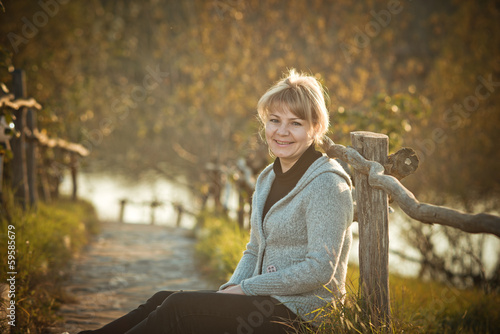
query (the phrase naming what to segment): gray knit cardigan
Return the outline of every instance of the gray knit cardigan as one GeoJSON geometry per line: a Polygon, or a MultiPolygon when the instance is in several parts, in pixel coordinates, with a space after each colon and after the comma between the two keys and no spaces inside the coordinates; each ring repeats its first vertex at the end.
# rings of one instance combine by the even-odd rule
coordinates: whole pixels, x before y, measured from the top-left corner
{"type": "Polygon", "coordinates": [[[348,175],[336,161],[324,156],[316,160],[308,169],[294,188],[283,198],[271,207],[265,218],[262,217],[263,208],[275,177],[272,165],[268,166],[259,176],[253,197],[250,240],[232,276],[220,289],[239,284],[246,295],[264,295],[273,297],[281,302],[297,315],[316,324],[319,320],[316,310],[335,300],[341,299],[345,293],[345,283],[349,253],[352,241],[352,235],[350,227],[353,217],[353,207],[351,191],[352,184],[348,175]]]}

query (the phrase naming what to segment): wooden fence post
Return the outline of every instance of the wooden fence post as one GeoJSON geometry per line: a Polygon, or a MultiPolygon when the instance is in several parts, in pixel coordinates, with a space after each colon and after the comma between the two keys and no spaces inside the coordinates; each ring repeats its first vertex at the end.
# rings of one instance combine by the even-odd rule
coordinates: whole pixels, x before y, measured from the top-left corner
{"type": "MultiPolygon", "coordinates": [[[[19,137],[14,136],[11,141],[12,153],[13,153],[12,166],[12,185],[15,192],[15,198],[19,201],[24,209],[29,202],[29,195],[27,171],[26,158],[26,140],[24,130],[26,123],[26,108],[22,107],[15,111],[14,114],[16,118],[14,123],[17,131],[21,131],[19,137]]],[[[17,68],[12,74],[13,91],[15,98],[26,98],[26,91],[25,72],[17,68]]]]}
{"type": "Polygon", "coordinates": [[[156,208],[154,204],[154,203],[153,201],[150,205],[151,210],[150,211],[150,225],[155,225],[155,208],[156,208]]]}
{"type": "Polygon", "coordinates": [[[78,162],[76,153],[70,152],[70,168],[72,183],[72,200],[75,201],[77,200],[77,196],[78,184],[77,180],[78,162]]]}
{"type": "Polygon", "coordinates": [[[119,223],[123,223],[124,221],[124,219],[125,207],[127,203],[127,199],[122,199],[118,202],[120,203],[119,218],[119,223]]]}
{"type": "MultiPolygon", "coordinates": [[[[388,245],[389,241],[388,226],[388,196],[384,191],[375,189],[369,186],[367,176],[355,170],[354,175],[354,183],[356,190],[357,213],[359,226],[359,259],[360,281],[360,291],[367,305],[372,322],[377,327],[389,323],[390,317],[388,265],[388,245]]],[[[376,161],[383,165],[387,162],[388,146],[388,136],[381,134],[360,131],[351,133],[352,146],[366,159],[376,161]]]]}
{"type": "Polygon", "coordinates": [[[46,160],[45,155],[46,157],[46,150],[47,149],[42,146],[40,146],[38,150],[39,168],[39,172],[40,182],[42,190],[43,198],[45,202],[50,203],[51,199],[50,184],[48,175],[47,170],[48,169],[46,160]]]}
{"type": "Polygon", "coordinates": [[[26,141],[27,146],[26,147],[27,176],[30,205],[35,207],[38,201],[37,184],[37,142],[34,136],[35,130],[37,127],[36,117],[34,109],[30,108],[27,111],[26,120],[26,124],[31,133],[30,139],[26,141]]]}
{"type": "Polygon", "coordinates": [[[151,212],[151,214],[150,219],[151,217],[150,225],[155,225],[155,212],[156,208],[164,204],[155,199],[153,199],[150,204],[151,212]]]}
{"type": "Polygon", "coordinates": [[[174,203],[173,206],[177,213],[176,226],[178,229],[181,225],[182,217],[183,217],[184,209],[182,205],[183,204],[178,203],[174,203]]]}

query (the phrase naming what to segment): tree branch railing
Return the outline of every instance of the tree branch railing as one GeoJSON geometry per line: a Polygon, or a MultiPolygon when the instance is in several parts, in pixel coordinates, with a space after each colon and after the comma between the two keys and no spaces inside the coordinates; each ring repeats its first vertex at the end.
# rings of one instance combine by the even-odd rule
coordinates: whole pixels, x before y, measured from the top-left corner
{"type": "Polygon", "coordinates": [[[445,207],[423,203],[419,202],[415,196],[398,181],[415,171],[418,166],[418,158],[411,149],[403,149],[392,155],[387,157],[388,145],[388,136],[376,133],[359,131],[351,133],[351,140],[354,147],[347,147],[333,143],[330,139],[326,138],[322,146],[327,155],[331,158],[336,158],[348,164],[354,169],[353,178],[356,189],[355,198],[357,203],[356,208],[358,216],[357,220],[359,227],[359,268],[360,274],[359,283],[361,292],[367,302],[366,309],[375,327],[379,328],[383,325],[391,322],[389,291],[388,259],[389,251],[388,215],[389,209],[389,198],[398,203],[401,209],[409,216],[414,219],[427,224],[437,224],[453,227],[469,233],[490,233],[500,238],[500,217],[486,213],[470,214],[445,207]]]}
{"type": "MultiPolygon", "coordinates": [[[[60,174],[59,166],[69,167],[73,185],[72,198],[77,199],[77,173],[79,162],[77,156],[84,157],[89,155],[90,151],[82,145],[58,138],[50,138],[45,133],[38,130],[34,110],[41,110],[42,106],[33,98],[28,98],[26,91],[26,78],[23,70],[17,69],[12,72],[12,80],[13,92],[11,93],[5,84],[0,83],[0,131],[6,132],[0,139],[0,144],[5,148],[0,151],[0,185],[2,184],[4,156],[5,151],[10,151],[12,156],[11,166],[12,172],[12,185],[15,190],[15,196],[25,209],[27,204],[35,205],[38,199],[37,191],[38,187],[37,173],[41,177],[40,182],[45,200],[51,201],[51,192],[47,167],[37,168],[38,163],[44,164],[43,155],[38,148],[45,148],[56,149],[69,155],[70,161],[68,165],[62,164],[52,161],[51,168],[56,174],[60,174]],[[14,122],[15,132],[10,129],[11,125],[7,122],[14,122]],[[8,136],[6,130],[10,131],[8,136]]],[[[55,193],[57,196],[59,181],[55,187],[55,193]]],[[[1,188],[0,190],[0,202],[1,200],[1,188]]]]}
{"type": "Polygon", "coordinates": [[[5,107],[3,106],[8,107],[14,110],[18,110],[23,107],[36,109],[37,110],[41,110],[42,106],[33,98],[22,98],[14,99],[14,94],[7,94],[5,95],[0,96],[0,108],[5,107]]]}
{"type": "Polygon", "coordinates": [[[403,186],[396,177],[384,174],[385,168],[378,162],[367,160],[352,147],[346,147],[335,143],[329,139],[326,139],[322,147],[330,158],[337,158],[349,164],[356,170],[367,175],[370,186],[383,190],[397,203],[406,214],[412,218],[426,224],[438,224],[453,227],[469,233],[489,233],[500,237],[500,217],[486,213],[470,214],[445,207],[429,204],[419,202],[412,192],[403,186]]]}
{"type": "Polygon", "coordinates": [[[126,206],[132,204],[132,205],[147,206],[151,208],[150,215],[150,225],[155,225],[155,212],[156,208],[164,206],[170,204],[177,214],[176,222],[175,227],[181,227],[181,222],[184,214],[188,214],[195,217],[197,216],[197,214],[186,208],[181,202],[177,201],[163,200],[153,199],[149,201],[137,201],[131,200],[127,198],[123,198],[119,200],[120,209],[119,210],[119,216],[118,220],[120,223],[124,223],[125,210],[126,206]]]}
{"type": "Polygon", "coordinates": [[[90,151],[80,144],[70,142],[63,139],[57,138],[51,138],[36,129],[30,134],[26,129],[25,131],[29,138],[37,141],[39,145],[44,146],[50,148],[58,148],[64,151],[71,153],[77,154],[82,157],[87,157],[90,153],[90,151]]]}

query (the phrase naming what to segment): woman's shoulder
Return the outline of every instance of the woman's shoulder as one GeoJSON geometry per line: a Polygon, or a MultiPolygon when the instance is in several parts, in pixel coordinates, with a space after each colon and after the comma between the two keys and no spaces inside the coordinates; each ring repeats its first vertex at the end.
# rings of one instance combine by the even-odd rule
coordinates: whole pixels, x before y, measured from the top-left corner
{"type": "Polygon", "coordinates": [[[261,171],[257,178],[256,185],[257,186],[260,184],[268,182],[274,180],[275,176],[273,168],[273,163],[271,163],[261,171]]]}
{"type": "Polygon", "coordinates": [[[320,182],[326,180],[334,180],[337,182],[346,182],[351,188],[352,184],[351,179],[348,173],[337,160],[328,157],[325,155],[319,158],[311,167],[309,171],[309,175],[312,179],[316,179],[320,182]]]}

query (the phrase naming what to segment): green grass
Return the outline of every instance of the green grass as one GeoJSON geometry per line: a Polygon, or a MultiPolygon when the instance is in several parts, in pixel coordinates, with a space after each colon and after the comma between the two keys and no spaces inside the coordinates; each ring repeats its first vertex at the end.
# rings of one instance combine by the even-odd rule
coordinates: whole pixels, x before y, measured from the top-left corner
{"type": "Polygon", "coordinates": [[[196,253],[201,271],[216,283],[223,283],[227,281],[242,255],[249,238],[249,234],[246,230],[241,230],[237,224],[226,217],[218,217],[205,214],[203,218],[204,222],[204,227],[198,231],[197,236],[196,253]]]}
{"type": "Polygon", "coordinates": [[[82,201],[74,202],[63,198],[52,204],[39,203],[37,208],[23,211],[20,206],[15,204],[11,192],[7,190],[4,194],[0,228],[0,238],[3,250],[0,252],[2,273],[1,282],[6,282],[6,273],[12,271],[7,265],[8,260],[7,255],[8,232],[9,226],[14,226],[16,251],[15,256],[15,276],[16,326],[12,327],[5,323],[0,323],[0,332],[7,327],[11,328],[11,333],[44,333],[43,329],[53,324],[56,320],[55,311],[60,303],[65,297],[59,284],[64,280],[69,262],[89,240],[90,236],[97,233],[98,225],[97,217],[93,207],[89,203],[82,201]]]}
{"type": "MultiPolygon", "coordinates": [[[[324,308],[325,320],[320,328],[314,330],[304,327],[298,333],[319,334],[348,333],[500,333],[500,296],[496,293],[485,294],[482,290],[463,290],[436,282],[425,282],[416,278],[409,278],[390,274],[391,323],[385,327],[375,328],[364,310],[363,301],[358,291],[359,281],[359,271],[357,266],[349,265],[347,281],[347,294],[345,303],[334,308],[330,307],[324,308]]],[[[197,246],[197,254],[205,272],[219,283],[224,283],[230,276],[241,256],[249,237],[248,231],[241,231],[236,224],[228,219],[204,215],[204,229],[199,234],[197,246]]]]}
{"type": "MultiPolygon", "coordinates": [[[[371,323],[367,314],[362,311],[364,303],[359,293],[359,270],[357,266],[350,265],[348,270],[346,302],[337,309],[328,308],[325,312],[329,315],[323,325],[316,333],[400,333],[500,333],[500,296],[494,293],[486,294],[481,290],[469,289],[463,290],[444,284],[431,281],[427,282],[419,279],[399,276],[391,274],[389,280],[390,285],[391,323],[385,327],[377,329],[371,323]]],[[[305,331],[304,333],[314,333],[305,331]]]]}

